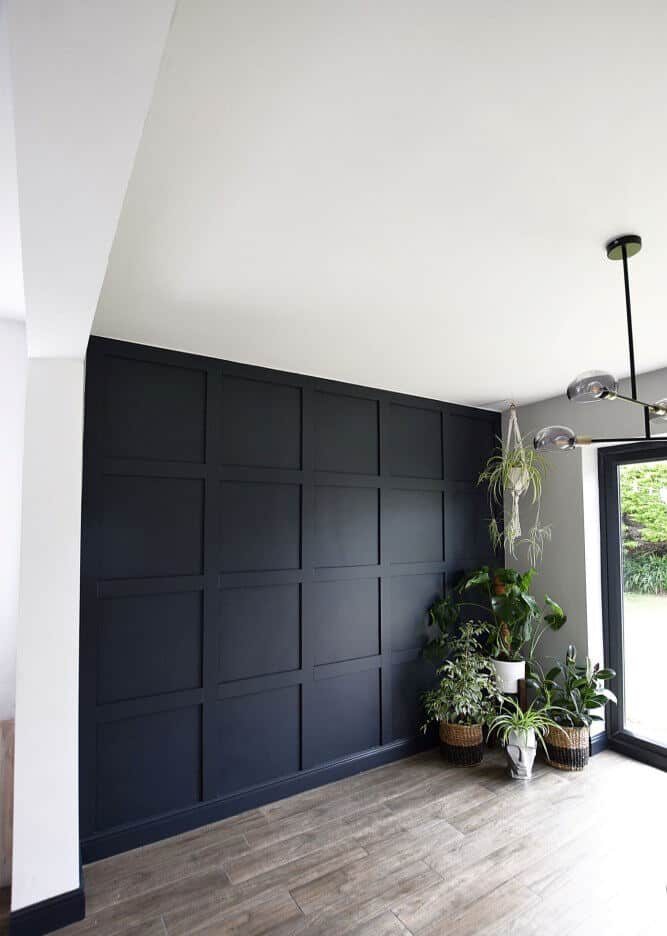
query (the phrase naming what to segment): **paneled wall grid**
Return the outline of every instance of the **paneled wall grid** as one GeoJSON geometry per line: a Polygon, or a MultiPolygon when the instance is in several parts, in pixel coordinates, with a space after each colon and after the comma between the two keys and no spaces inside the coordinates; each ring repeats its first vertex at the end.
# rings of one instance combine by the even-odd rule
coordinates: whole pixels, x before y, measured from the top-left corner
{"type": "Polygon", "coordinates": [[[495,413],[93,337],[88,352],[84,454],[81,653],[81,827],[84,858],[89,860],[179,831],[413,751],[418,743],[419,695],[432,679],[432,668],[421,659],[427,605],[464,569],[490,559],[487,502],[475,480],[500,428],[495,413]]]}

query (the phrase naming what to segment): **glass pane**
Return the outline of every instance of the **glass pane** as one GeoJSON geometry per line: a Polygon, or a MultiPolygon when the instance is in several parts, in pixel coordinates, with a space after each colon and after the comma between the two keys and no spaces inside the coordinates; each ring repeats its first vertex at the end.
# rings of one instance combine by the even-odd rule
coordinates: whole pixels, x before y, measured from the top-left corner
{"type": "Polygon", "coordinates": [[[619,466],[623,554],[623,645],[624,729],[638,737],[667,747],[667,711],[664,706],[663,691],[664,681],[661,671],[667,657],[667,460],[619,466]]]}

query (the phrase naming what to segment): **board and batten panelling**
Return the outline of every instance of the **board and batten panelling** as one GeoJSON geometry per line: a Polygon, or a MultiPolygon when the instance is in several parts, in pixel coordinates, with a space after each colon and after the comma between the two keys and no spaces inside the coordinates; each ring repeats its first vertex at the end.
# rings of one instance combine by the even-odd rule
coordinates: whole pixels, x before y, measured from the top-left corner
{"type": "Polygon", "coordinates": [[[84,860],[102,857],[413,752],[419,746],[420,694],[433,678],[432,668],[420,656],[426,633],[425,608],[464,570],[491,558],[487,527],[488,506],[475,481],[500,429],[496,413],[93,337],[87,359],[82,550],[81,661],[81,829],[84,860]]]}

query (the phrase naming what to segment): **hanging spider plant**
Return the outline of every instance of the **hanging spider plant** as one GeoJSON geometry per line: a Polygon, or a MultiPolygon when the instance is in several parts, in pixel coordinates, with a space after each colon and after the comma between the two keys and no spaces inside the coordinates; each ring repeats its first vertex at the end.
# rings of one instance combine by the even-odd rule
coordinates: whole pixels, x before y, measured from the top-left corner
{"type": "Polygon", "coordinates": [[[515,408],[514,403],[510,409],[510,417],[506,442],[498,439],[498,449],[488,460],[478,479],[478,484],[487,484],[491,516],[489,532],[494,551],[502,547],[515,559],[518,545],[526,545],[529,563],[534,566],[542,555],[545,543],[551,538],[551,527],[541,522],[541,499],[544,479],[549,466],[544,456],[534,449],[530,436],[521,437],[515,408]],[[520,507],[523,499],[535,508],[534,523],[524,536],[520,520],[520,507]],[[505,517],[499,522],[498,515],[505,517]],[[510,502],[506,511],[506,500],[510,502]]]}

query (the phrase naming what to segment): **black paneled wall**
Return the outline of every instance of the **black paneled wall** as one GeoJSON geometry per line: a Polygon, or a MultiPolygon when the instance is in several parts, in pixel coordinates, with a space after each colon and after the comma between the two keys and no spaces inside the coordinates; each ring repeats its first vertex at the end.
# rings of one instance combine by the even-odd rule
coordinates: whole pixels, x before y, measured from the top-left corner
{"type": "Polygon", "coordinates": [[[425,633],[425,608],[461,570],[489,559],[487,504],[474,482],[500,428],[494,413],[101,339],[91,339],[87,363],[82,568],[81,672],[81,826],[85,859],[91,859],[206,822],[416,750],[420,711],[418,698],[433,672],[419,656],[425,633]]]}

